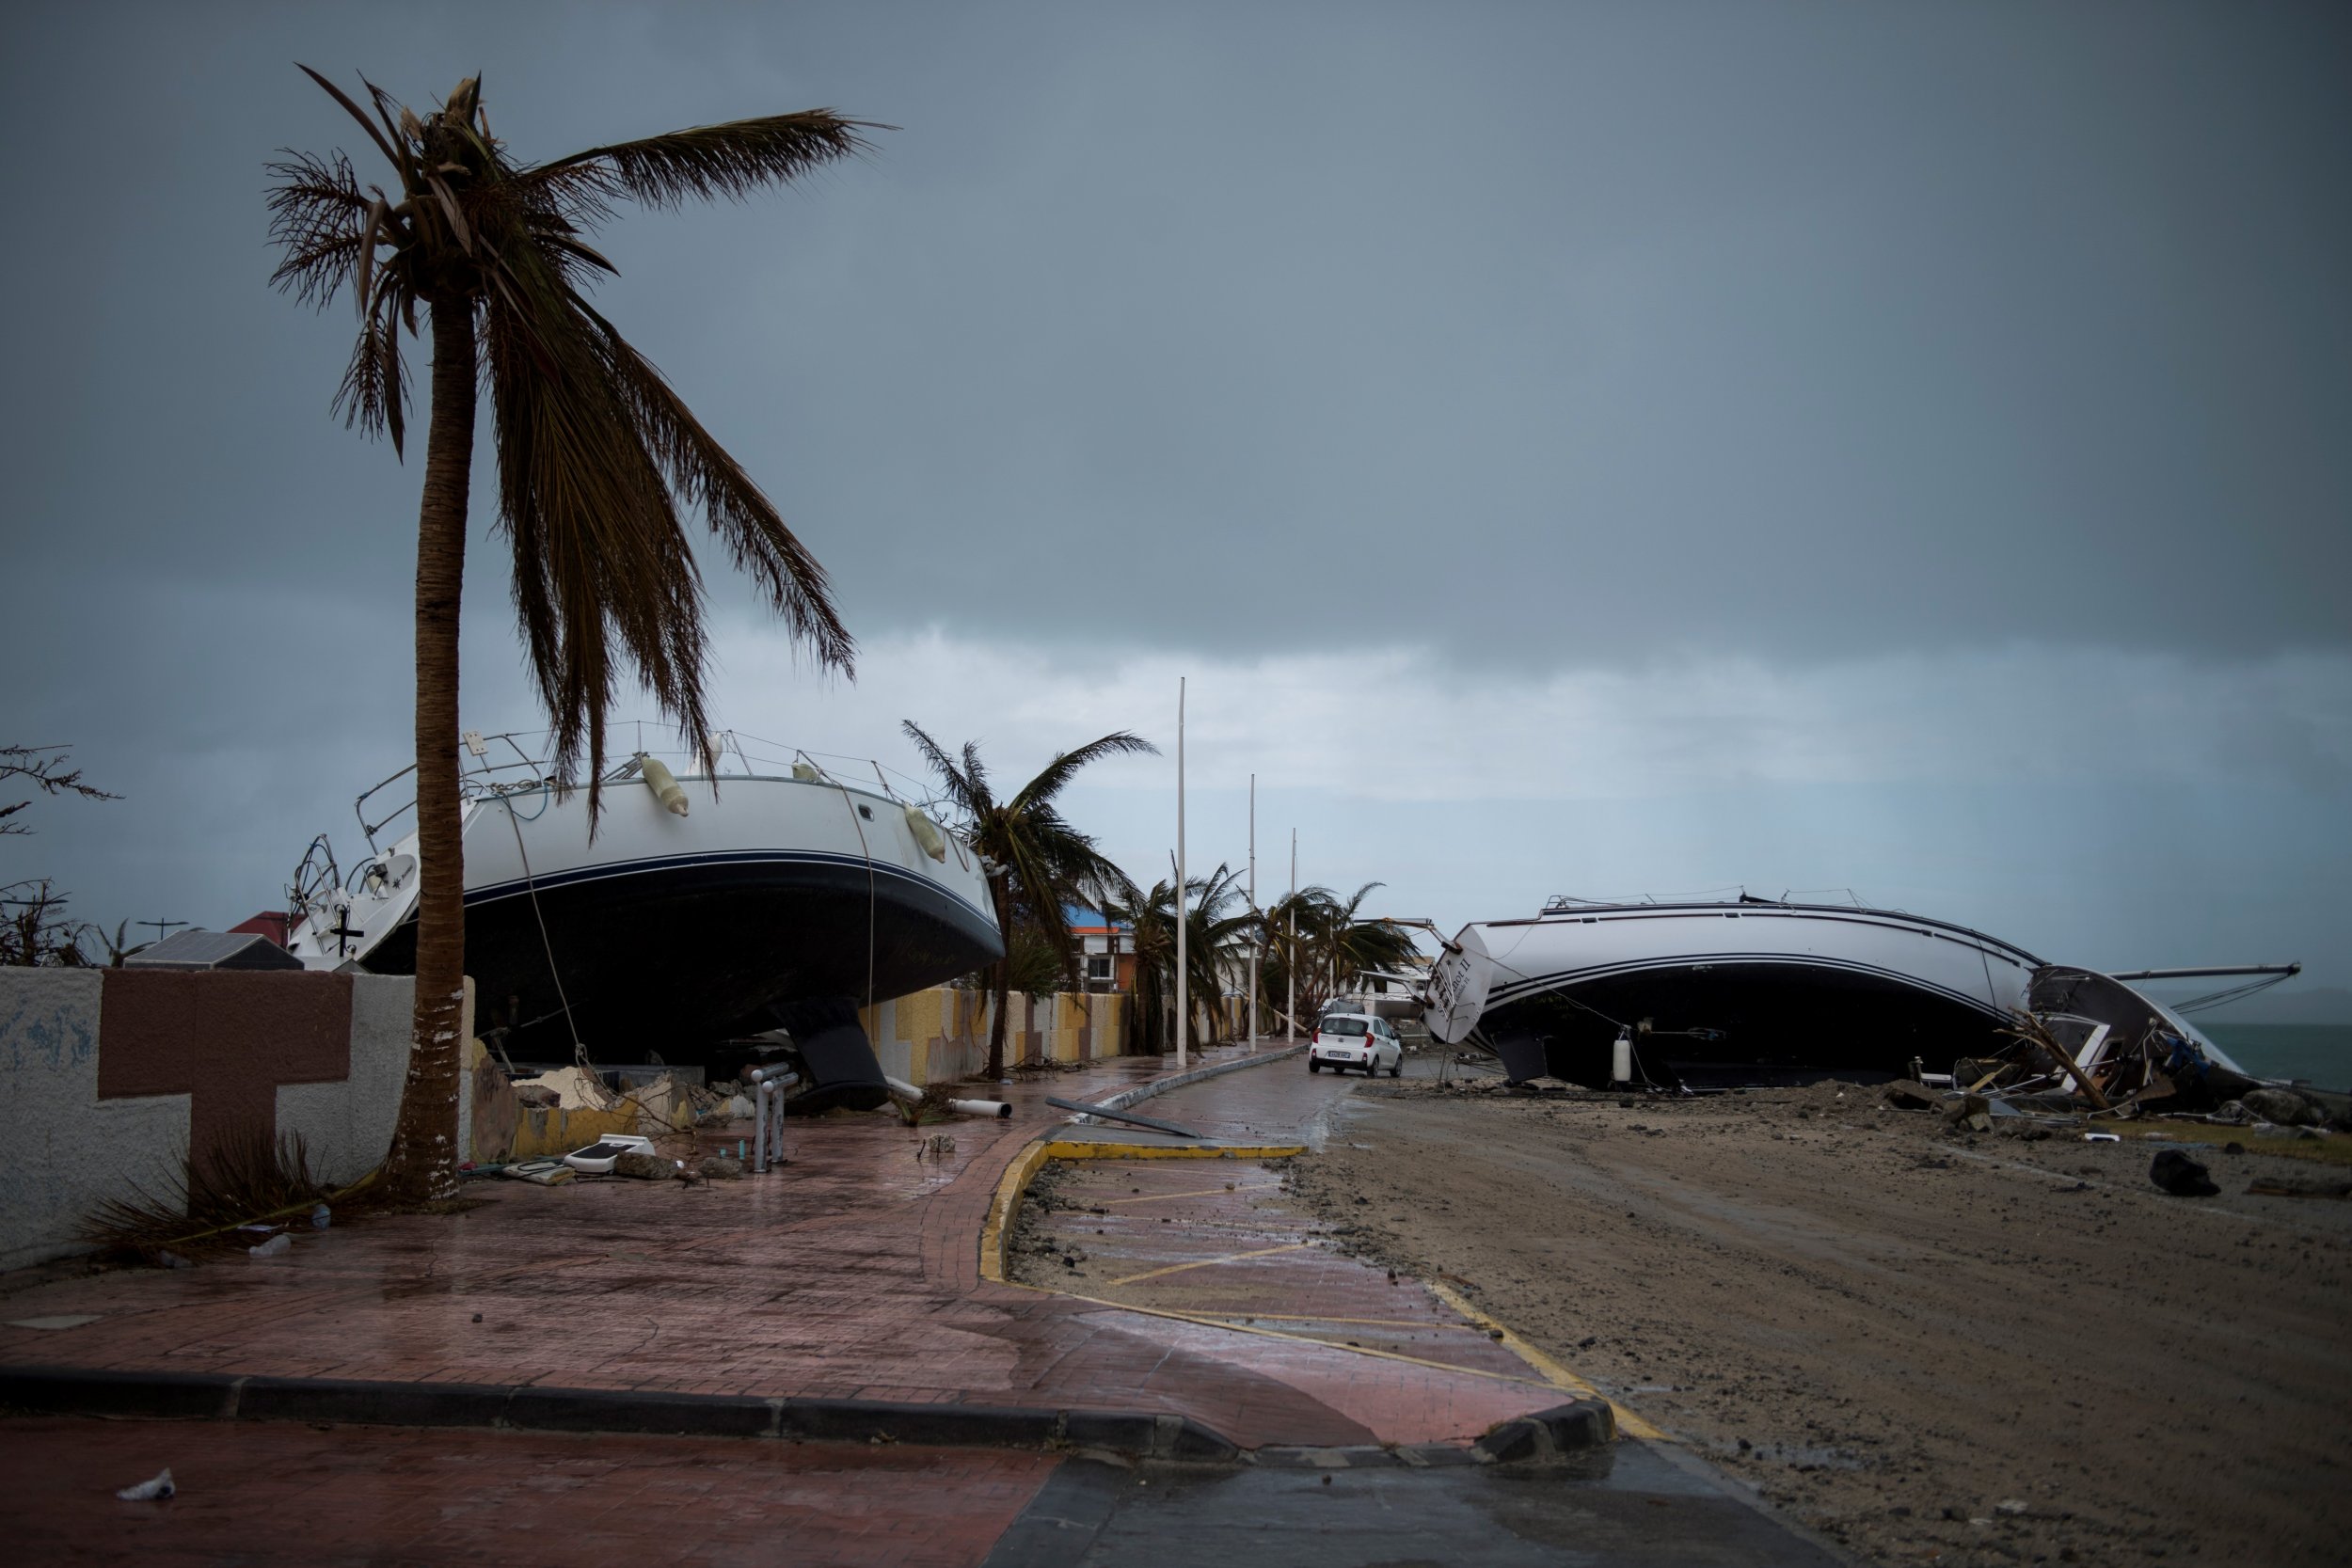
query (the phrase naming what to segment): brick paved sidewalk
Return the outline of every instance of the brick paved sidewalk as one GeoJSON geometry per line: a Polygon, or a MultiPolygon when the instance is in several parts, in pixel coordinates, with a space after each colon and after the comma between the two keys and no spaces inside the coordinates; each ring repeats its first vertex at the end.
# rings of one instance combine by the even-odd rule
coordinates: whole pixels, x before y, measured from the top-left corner
{"type": "MultiPolygon", "coordinates": [[[[7,1321],[93,1319],[67,1329],[0,1327],[0,1365],[405,1382],[496,1384],[1178,1414],[1243,1444],[1343,1445],[1476,1434],[1463,1418],[1394,1431],[1394,1399],[1358,1400],[1348,1390],[1392,1382],[1393,1369],[1337,1351],[1266,1352],[1267,1340],[981,1280],[977,1242],[999,1176],[1021,1146],[1051,1123],[1042,1097],[1097,1098],[1168,1069],[1162,1060],[1140,1057],[1007,1087],[1018,1109],[1011,1121],[955,1123],[956,1150],[941,1162],[914,1158],[926,1135],[877,1114],[794,1123],[790,1166],[775,1176],[702,1187],[612,1180],[546,1190],[501,1180],[469,1187],[487,1201],[462,1217],[389,1217],[299,1237],[293,1256],[276,1260],[233,1259],[182,1272],[134,1271],[50,1283],[6,1299],[7,1321]]],[[[1254,1101],[1242,1085],[1287,1069],[1278,1064],[1179,1091],[1190,1115],[1213,1111],[1218,1085],[1254,1101]]]]}

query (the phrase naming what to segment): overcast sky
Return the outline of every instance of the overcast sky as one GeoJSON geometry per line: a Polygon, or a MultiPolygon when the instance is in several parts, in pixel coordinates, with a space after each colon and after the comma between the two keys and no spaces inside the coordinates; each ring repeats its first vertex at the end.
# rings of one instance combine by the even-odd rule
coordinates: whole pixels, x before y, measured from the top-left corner
{"type": "MultiPolygon", "coordinates": [[[[344,431],[326,412],[355,328],[270,292],[263,166],[279,148],[359,150],[357,129],[293,65],[373,79],[421,107],[479,71],[495,130],[527,161],[698,122],[821,105],[891,124],[872,156],[748,206],[622,215],[598,244],[623,269],[599,301],[744,462],[829,569],[862,653],[856,683],[813,680],[714,561],[722,723],[911,769],[898,721],[978,739],[1008,780],[1109,727],[1138,729],[1170,754],[1102,769],[1071,803],[1146,881],[1172,846],[1175,681],[1190,677],[1194,866],[1245,854],[1247,777],[1258,774],[1262,893],[1281,888],[1294,825],[1305,881],[1390,884],[1374,906],[1454,924],[1532,911],[1546,896],[1836,889],[1979,926],[2052,958],[2113,967],[2302,958],[2313,983],[2352,983],[2352,13],[2336,5],[1816,6],[1733,5],[24,6],[12,13],[0,125],[14,153],[6,281],[5,742],[62,742],[121,802],[37,804],[33,837],[0,841],[0,879],[53,875],[87,917],[231,922],[270,906],[313,832],[355,842],[350,798],[406,761],[417,462],[344,431]]],[[[469,575],[465,721],[485,730],[538,728],[485,512],[469,575]]]]}

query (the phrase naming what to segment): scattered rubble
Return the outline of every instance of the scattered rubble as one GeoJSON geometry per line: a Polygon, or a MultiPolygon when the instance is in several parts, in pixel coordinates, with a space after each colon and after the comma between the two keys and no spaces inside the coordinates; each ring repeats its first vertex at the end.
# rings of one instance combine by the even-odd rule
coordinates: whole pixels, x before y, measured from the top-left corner
{"type": "Polygon", "coordinates": [[[614,1176],[623,1178],[661,1180],[671,1179],[677,1168],[670,1160],[649,1152],[633,1150],[616,1155],[613,1160],[612,1171],[614,1176]]]}
{"type": "Polygon", "coordinates": [[[2207,1167],[2178,1149],[2165,1149],[2155,1155],[2150,1170],[2150,1179],[2159,1189],[2177,1196],[2217,1196],[2220,1189],[2211,1179],[2207,1167]]]}

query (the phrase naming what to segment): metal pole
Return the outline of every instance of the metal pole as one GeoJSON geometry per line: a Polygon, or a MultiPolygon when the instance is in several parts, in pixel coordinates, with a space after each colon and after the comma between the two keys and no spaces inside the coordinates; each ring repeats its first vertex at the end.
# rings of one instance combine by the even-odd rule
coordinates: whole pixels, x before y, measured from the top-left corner
{"type": "MultiPolygon", "coordinates": [[[[1259,1034],[1259,969],[1260,942],[1252,942],[1249,965],[1248,1039],[1253,1052],[1259,1034]]],[[[1255,896],[1254,800],[1254,772],[1249,779],[1248,896],[1253,914],[1258,908],[1255,896]]]]}
{"type": "Polygon", "coordinates": [[[1290,893],[1287,901],[1289,912],[1289,951],[1286,965],[1286,1043],[1295,1042],[1295,974],[1298,957],[1295,940],[1296,849],[1296,831],[1294,827],[1291,852],[1290,893]]]}
{"type": "Polygon", "coordinates": [[[1180,693],[1177,754],[1178,769],[1178,808],[1175,906],[1177,932],[1176,954],[1177,1037],[1178,1071],[1186,1069],[1189,1025],[1187,974],[1187,895],[1185,864],[1184,752],[1184,678],[1180,676],[1180,693]]]}

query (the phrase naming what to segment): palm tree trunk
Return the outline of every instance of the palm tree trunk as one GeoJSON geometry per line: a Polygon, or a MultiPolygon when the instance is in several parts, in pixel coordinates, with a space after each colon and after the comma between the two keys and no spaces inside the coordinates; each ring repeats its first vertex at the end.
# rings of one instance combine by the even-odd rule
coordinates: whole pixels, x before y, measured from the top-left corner
{"type": "Polygon", "coordinates": [[[985,1074],[991,1080],[1000,1079],[1004,1071],[1004,1052],[1007,1031],[1011,972],[1012,926],[1009,900],[1000,879],[992,879],[991,887],[1006,953],[994,966],[993,1010],[989,1051],[985,1074]]]}
{"type": "Polygon", "coordinates": [[[476,343],[470,299],[434,303],[430,420],[420,523],[415,603],[417,808],[421,884],[410,1059],[385,1177],[389,1195],[406,1202],[440,1201],[455,1195],[464,967],[462,819],[458,765],[459,618],[476,407],[476,343]]]}

